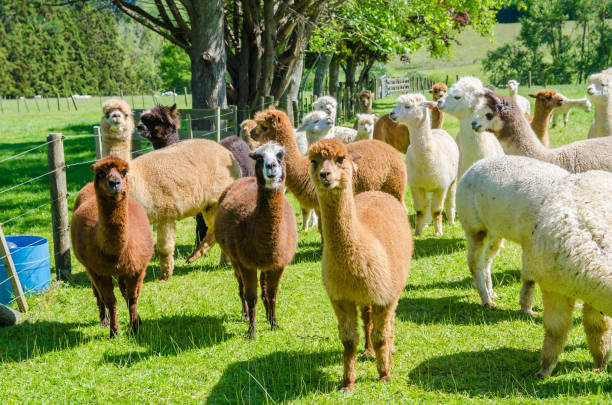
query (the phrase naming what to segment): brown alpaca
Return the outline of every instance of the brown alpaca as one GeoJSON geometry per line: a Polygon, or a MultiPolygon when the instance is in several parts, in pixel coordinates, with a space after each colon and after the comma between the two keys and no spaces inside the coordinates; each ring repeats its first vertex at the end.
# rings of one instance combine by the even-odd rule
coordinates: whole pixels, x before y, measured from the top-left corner
{"type": "Polygon", "coordinates": [[[114,337],[118,331],[116,302],[112,277],[116,277],[122,294],[128,306],[132,331],[136,332],[141,322],[137,309],[137,302],[145,275],[147,265],[153,253],[153,236],[146,212],[142,206],[128,195],[129,183],[127,175],[129,168],[128,162],[113,156],[103,158],[91,166],[94,176],[93,188],[86,186],[79,192],[78,203],[75,203],[71,225],[71,237],[73,249],[76,257],[84,266],[91,281],[99,310],[100,321],[105,326],[108,321],[106,314],[107,309],[110,319],[110,336],[114,337]]]}
{"type": "MultiPolygon", "coordinates": [[[[319,210],[315,188],[309,176],[309,159],[299,153],[292,126],[287,115],[279,110],[264,110],[256,114],[255,119],[258,125],[251,133],[255,140],[260,142],[275,141],[287,149],[286,159],[287,173],[286,186],[294,194],[303,208],[319,210]]],[[[349,152],[356,151],[364,157],[360,171],[356,172],[353,180],[355,193],[371,190],[380,190],[390,194],[403,204],[406,184],[406,172],[405,165],[400,156],[390,147],[379,141],[369,140],[356,142],[346,145],[349,152]]]]}
{"type": "Polygon", "coordinates": [[[407,126],[391,119],[388,113],[379,118],[374,127],[374,132],[373,136],[375,140],[380,140],[390,145],[401,153],[405,154],[407,149],[410,144],[410,140],[409,131],[407,126]]]}
{"type": "Polygon", "coordinates": [[[297,226],[294,211],[288,200],[284,197],[285,165],[284,161],[285,149],[276,143],[266,143],[250,154],[256,162],[255,177],[239,178],[225,190],[220,199],[215,224],[215,234],[217,242],[232,264],[238,283],[243,316],[248,317],[250,324],[247,337],[254,338],[256,333],[255,323],[257,296],[257,270],[261,271],[260,279],[262,300],[266,310],[267,319],[273,329],[278,327],[276,315],[276,297],[284,270],[294,256],[297,246],[297,226]]]}
{"type": "Polygon", "coordinates": [[[364,159],[351,152],[338,140],[331,139],[320,141],[311,146],[308,157],[311,161],[310,176],[315,186],[320,204],[322,230],[325,241],[322,260],[322,276],[324,284],[338,320],[339,337],[344,347],[344,367],[342,390],[354,391],[356,353],[359,338],[357,314],[357,308],[371,308],[372,341],[375,352],[378,371],[381,381],[389,381],[394,333],[395,310],[408,276],[413,247],[410,225],[403,205],[389,195],[378,191],[370,191],[353,196],[353,172],[360,170],[359,163],[364,159]]]}
{"type": "Polygon", "coordinates": [[[240,125],[240,138],[244,140],[248,145],[251,150],[254,150],[261,145],[261,144],[253,139],[251,133],[257,126],[257,123],[253,120],[249,119],[243,121],[240,125]]]}
{"type": "Polygon", "coordinates": [[[564,98],[554,90],[546,90],[539,90],[536,94],[529,94],[529,97],[536,98],[533,118],[531,122],[531,126],[538,138],[544,146],[549,147],[549,142],[548,127],[552,112],[555,107],[559,107],[563,104],[564,98]]]}
{"type": "MultiPolygon", "coordinates": [[[[443,127],[444,117],[444,112],[440,111],[436,106],[431,111],[431,129],[440,129],[443,127]]],[[[429,91],[432,96],[433,100],[437,102],[440,98],[445,97],[448,91],[446,84],[439,82],[440,83],[435,83],[429,91]]]]}
{"type": "Polygon", "coordinates": [[[101,130],[103,134],[102,141],[102,157],[112,155],[118,157],[127,161],[131,161],[131,136],[134,129],[133,113],[130,106],[123,99],[109,99],[102,105],[103,114],[101,121],[101,130]]]}
{"type": "Polygon", "coordinates": [[[526,156],[554,164],[574,173],[584,172],[590,170],[597,170],[612,171],[612,137],[589,139],[575,142],[553,149],[546,148],[538,139],[519,108],[509,97],[503,96],[490,92],[483,93],[484,103],[476,112],[477,116],[472,123],[473,129],[477,131],[490,131],[495,133],[506,154],[526,156]]]}
{"type": "Polygon", "coordinates": [[[179,137],[178,130],[180,127],[180,116],[176,104],[169,106],[159,105],[149,110],[144,111],[141,115],[139,124],[137,126],[137,130],[140,136],[148,140],[152,145],[154,149],[160,149],[166,146],[179,142],[179,137]]]}
{"type": "Polygon", "coordinates": [[[368,91],[369,90],[365,90],[358,93],[359,106],[362,114],[363,113],[371,114],[372,112],[373,96],[372,92],[368,91]]]}

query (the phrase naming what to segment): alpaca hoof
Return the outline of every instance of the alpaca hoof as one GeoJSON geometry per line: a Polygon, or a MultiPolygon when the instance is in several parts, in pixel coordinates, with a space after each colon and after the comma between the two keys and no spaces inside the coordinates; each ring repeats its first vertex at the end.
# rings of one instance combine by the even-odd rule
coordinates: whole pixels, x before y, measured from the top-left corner
{"type": "Polygon", "coordinates": [[[375,355],[375,353],[373,349],[365,349],[363,353],[363,355],[367,356],[368,357],[374,357],[375,355]]]}
{"type": "Polygon", "coordinates": [[[354,383],[350,383],[350,384],[343,385],[340,389],[341,392],[354,392],[354,383]]]}
{"type": "Polygon", "coordinates": [[[384,375],[380,377],[380,381],[383,383],[390,382],[392,379],[390,375],[389,374],[385,374],[387,375],[384,375]]]}
{"type": "Polygon", "coordinates": [[[279,324],[277,323],[279,322],[272,322],[271,325],[271,330],[279,330],[280,328],[279,324]]]}
{"type": "Polygon", "coordinates": [[[254,327],[250,327],[247,333],[247,339],[251,340],[255,340],[256,338],[256,331],[254,327]]]}
{"type": "Polygon", "coordinates": [[[104,327],[108,327],[109,325],[108,319],[106,318],[104,318],[100,320],[100,325],[104,327]]]}
{"type": "Polygon", "coordinates": [[[436,237],[442,236],[444,234],[440,231],[436,231],[435,234],[436,237]]]}
{"type": "Polygon", "coordinates": [[[540,369],[539,371],[535,373],[535,376],[538,378],[543,379],[549,377],[550,374],[551,373],[543,369],[540,369]]]}
{"type": "Polygon", "coordinates": [[[496,308],[497,304],[493,301],[490,301],[485,303],[482,305],[486,308],[496,308]]]}
{"type": "Polygon", "coordinates": [[[495,292],[491,290],[489,293],[490,298],[494,300],[498,299],[499,297],[495,292]]]}
{"type": "Polygon", "coordinates": [[[534,311],[531,309],[523,309],[523,313],[529,316],[533,317],[537,317],[539,315],[538,312],[534,311]]]}
{"type": "Polygon", "coordinates": [[[113,339],[118,336],[118,330],[115,330],[111,328],[110,331],[110,339],[113,339]]]}
{"type": "Polygon", "coordinates": [[[142,323],[140,316],[138,316],[138,318],[132,323],[131,328],[133,334],[137,333],[142,323]]]}

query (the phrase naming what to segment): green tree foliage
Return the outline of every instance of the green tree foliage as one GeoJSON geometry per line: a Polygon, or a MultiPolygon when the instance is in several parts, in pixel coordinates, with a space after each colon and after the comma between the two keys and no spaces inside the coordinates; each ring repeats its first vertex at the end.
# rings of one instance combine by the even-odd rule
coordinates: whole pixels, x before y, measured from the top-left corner
{"type": "Polygon", "coordinates": [[[110,9],[86,2],[72,4],[61,7],[43,5],[39,2],[15,0],[0,1],[0,61],[3,67],[0,77],[0,94],[7,96],[32,96],[36,94],[68,94],[72,93],[89,94],[119,94],[120,89],[127,92],[154,88],[161,84],[149,45],[142,47],[140,57],[135,50],[139,43],[150,44],[150,38],[138,41],[139,37],[124,26],[110,9]]]}
{"type": "Polygon", "coordinates": [[[582,82],[589,74],[607,68],[611,61],[612,33],[608,20],[612,2],[608,0],[531,0],[527,2],[528,15],[520,19],[521,29],[519,36],[519,44],[507,45],[489,52],[482,65],[489,74],[489,79],[495,83],[502,83],[512,79],[526,80],[531,70],[532,80],[540,84],[582,82]],[[568,31],[568,20],[576,20],[576,27],[574,31],[568,31]]]}
{"type": "Polygon", "coordinates": [[[183,49],[167,41],[163,46],[163,48],[159,65],[159,72],[165,89],[182,89],[183,87],[188,86],[191,80],[191,64],[189,56],[183,49]]]}

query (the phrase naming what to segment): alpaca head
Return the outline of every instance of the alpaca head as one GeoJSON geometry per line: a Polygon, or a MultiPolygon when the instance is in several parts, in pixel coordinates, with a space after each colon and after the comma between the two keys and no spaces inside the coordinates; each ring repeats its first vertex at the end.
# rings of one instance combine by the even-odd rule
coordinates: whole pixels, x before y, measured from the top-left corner
{"type": "Polygon", "coordinates": [[[373,95],[370,91],[366,90],[359,92],[358,94],[358,98],[360,106],[361,111],[371,111],[373,100],[373,95]]]}
{"type": "Polygon", "coordinates": [[[94,174],[94,187],[96,191],[96,195],[103,198],[108,199],[120,200],[127,196],[128,190],[128,183],[127,174],[129,170],[129,163],[113,155],[102,158],[90,166],[90,168],[94,174]]]}
{"type": "Polygon", "coordinates": [[[536,107],[539,106],[543,107],[545,111],[549,111],[559,106],[563,105],[565,98],[554,90],[543,89],[534,94],[529,94],[529,97],[536,98],[536,107]]]}
{"type": "Polygon", "coordinates": [[[485,90],[481,81],[475,77],[468,76],[463,77],[450,87],[447,95],[439,99],[437,106],[440,111],[447,112],[453,116],[460,117],[467,114],[471,115],[478,106],[481,96],[485,90]]]}
{"type": "Polygon", "coordinates": [[[137,127],[138,132],[140,136],[148,140],[153,145],[154,149],[159,149],[179,141],[178,132],[180,125],[180,118],[176,104],[169,106],[159,105],[142,113],[140,117],[140,121],[137,127]]]}
{"type": "Polygon", "coordinates": [[[289,145],[290,139],[295,140],[293,127],[287,114],[281,110],[271,109],[256,112],[254,119],[257,125],[251,132],[252,138],[256,141],[262,143],[273,141],[277,142],[286,147],[289,145]]]}
{"type": "Polygon", "coordinates": [[[313,109],[326,112],[332,119],[335,124],[337,109],[337,101],[333,97],[329,96],[323,96],[318,98],[314,101],[312,105],[313,109]]]}
{"type": "Polygon", "coordinates": [[[429,110],[435,107],[436,103],[428,100],[421,94],[416,93],[412,94],[408,94],[398,97],[396,106],[389,115],[392,120],[407,123],[416,123],[417,125],[423,122],[429,116],[429,110]]]}
{"type": "Polygon", "coordinates": [[[251,119],[243,120],[240,126],[240,138],[244,140],[252,151],[261,145],[261,143],[254,140],[252,136],[252,132],[257,126],[257,122],[251,119]]]}
{"type": "Polygon", "coordinates": [[[491,131],[498,135],[504,126],[504,119],[509,119],[518,112],[518,116],[525,119],[521,111],[511,98],[491,92],[485,92],[483,95],[483,103],[477,109],[475,113],[475,117],[472,123],[472,129],[478,132],[491,131]]]}
{"type": "Polygon", "coordinates": [[[134,124],[132,111],[129,105],[122,99],[110,99],[105,102],[102,107],[103,113],[101,120],[101,130],[105,137],[121,140],[125,140],[130,138],[134,129],[134,124]]]}
{"type": "Polygon", "coordinates": [[[508,88],[510,89],[510,93],[512,94],[516,94],[520,83],[518,81],[514,80],[510,80],[507,84],[508,88]]]}
{"type": "Polygon", "coordinates": [[[607,103],[610,96],[612,84],[612,71],[609,69],[600,73],[592,74],[589,78],[592,84],[588,86],[587,91],[588,95],[590,96],[594,103],[607,103]]]}
{"type": "Polygon", "coordinates": [[[316,110],[311,112],[304,116],[303,121],[301,125],[296,131],[304,131],[316,134],[324,134],[328,132],[333,126],[333,122],[331,117],[327,113],[323,111],[316,110]]]}
{"type": "Polygon", "coordinates": [[[254,150],[249,155],[255,162],[255,171],[258,184],[268,189],[275,190],[283,187],[286,174],[284,158],[286,151],[284,147],[274,142],[269,142],[254,150]]]}
{"type": "Polygon", "coordinates": [[[350,155],[345,145],[340,141],[336,139],[323,139],[313,144],[308,151],[308,156],[311,161],[310,172],[311,179],[316,189],[320,192],[338,190],[342,190],[352,185],[352,180],[353,172],[357,169],[357,165],[353,162],[360,157],[359,152],[353,151],[350,155]]]}
{"type": "Polygon", "coordinates": [[[376,115],[372,114],[357,114],[357,126],[358,126],[357,130],[359,135],[362,140],[364,135],[368,135],[367,139],[371,139],[371,134],[373,134],[374,127],[376,120],[376,115]]]}
{"type": "Polygon", "coordinates": [[[434,101],[437,101],[443,97],[447,95],[448,89],[446,85],[446,84],[439,82],[440,83],[435,83],[429,91],[430,95],[431,94],[434,101]]]}

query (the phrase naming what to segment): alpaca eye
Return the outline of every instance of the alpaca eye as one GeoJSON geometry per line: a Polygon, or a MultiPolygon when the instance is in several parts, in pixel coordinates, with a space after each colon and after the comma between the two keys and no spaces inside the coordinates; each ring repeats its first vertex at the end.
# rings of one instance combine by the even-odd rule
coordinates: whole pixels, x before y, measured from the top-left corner
{"type": "Polygon", "coordinates": [[[319,120],[315,120],[314,123],[317,124],[319,123],[319,120]]]}
{"type": "Polygon", "coordinates": [[[458,100],[462,97],[459,96],[454,96],[454,99],[458,100]]]}
{"type": "Polygon", "coordinates": [[[317,164],[317,161],[315,160],[311,160],[311,164],[314,166],[318,165],[317,164]]]}
{"type": "Polygon", "coordinates": [[[127,175],[128,171],[126,170],[122,170],[121,173],[122,177],[125,177],[127,175]]]}
{"type": "Polygon", "coordinates": [[[337,162],[338,164],[342,165],[345,158],[346,157],[338,157],[337,162]]]}
{"type": "Polygon", "coordinates": [[[282,153],[278,153],[276,156],[276,158],[277,158],[279,162],[281,162],[283,158],[283,154],[282,153]]]}
{"type": "Polygon", "coordinates": [[[491,113],[487,113],[485,116],[487,120],[491,120],[493,118],[493,114],[491,113]]]}

